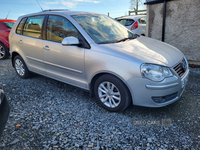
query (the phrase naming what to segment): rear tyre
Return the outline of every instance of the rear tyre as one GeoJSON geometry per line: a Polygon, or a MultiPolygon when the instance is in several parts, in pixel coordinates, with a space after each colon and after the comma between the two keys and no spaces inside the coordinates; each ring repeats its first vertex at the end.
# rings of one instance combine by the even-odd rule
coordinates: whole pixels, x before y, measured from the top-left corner
{"type": "Polygon", "coordinates": [[[117,112],[125,110],[129,105],[131,101],[131,96],[128,89],[124,83],[121,80],[114,76],[110,75],[103,75],[99,77],[95,83],[94,90],[96,99],[101,106],[109,111],[113,112],[117,112]]]}
{"type": "Polygon", "coordinates": [[[31,75],[31,74],[26,65],[24,61],[21,57],[22,56],[17,55],[16,57],[15,55],[14,62],[14,67],[17,73],[20,78],[25,79],[29,78],[31,75]]]}
{"type": "Polygon", "coordinates": [[[0,43],[0,60],[3,59],[5,59],[9,57],[9,53],[8,49],[4,44],[0,43]]]}

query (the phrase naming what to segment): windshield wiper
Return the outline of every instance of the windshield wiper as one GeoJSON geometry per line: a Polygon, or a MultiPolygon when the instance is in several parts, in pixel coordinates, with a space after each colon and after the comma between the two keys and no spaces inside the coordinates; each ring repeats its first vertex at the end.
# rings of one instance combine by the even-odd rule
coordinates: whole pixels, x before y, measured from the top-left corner
{"type": "Polygon", "coordinates": [[[132,39],[133,38],[123,38],[125,39],[118,40],[117,43],[119,42],[123,42],[121,41],[125,42],[124,41],[132,39]]]}
{"type": "Polygon", "coordinates": [[[129,40],[137,38],[135,37],[127,37],[129,38],[125,38],[117,41],[116,43],[120,42],[124,41],[122,42],[129,40]]]}
{"type": "Polygon", "coordinates": [[[137,36],[134,36],[126,38],[116,41],[112,41],[100,42],[97,44],[104,44],[117,43],[122,42],[133,39],[137,38],[137,36]]]}

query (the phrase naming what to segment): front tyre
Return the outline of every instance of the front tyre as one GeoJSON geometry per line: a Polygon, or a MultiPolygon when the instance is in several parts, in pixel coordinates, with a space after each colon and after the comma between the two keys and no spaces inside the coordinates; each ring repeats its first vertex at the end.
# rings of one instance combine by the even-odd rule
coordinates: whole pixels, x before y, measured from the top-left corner
{"type": "Polygon", "coordinates": [[[98,104],[99,102],[101,106],[106,109],[113,112],[117,112],[125,110],[127,108],[131,101],[131,97],[128,89],[124,83],[121,80],[114,76],[110,75],[103,75],[99,77],[95,83],[94,89],[96,100],[97,98],[98,104]]]}
{"type": "Polygon", "coordinates": [[[30,72],[27,67],[24,61],[21,57],[22,56],[17,55],[16,57],[15,55],[14,62],[14,67],[19,77],[23,79],[26,79],[30,77],[30,72]]]}

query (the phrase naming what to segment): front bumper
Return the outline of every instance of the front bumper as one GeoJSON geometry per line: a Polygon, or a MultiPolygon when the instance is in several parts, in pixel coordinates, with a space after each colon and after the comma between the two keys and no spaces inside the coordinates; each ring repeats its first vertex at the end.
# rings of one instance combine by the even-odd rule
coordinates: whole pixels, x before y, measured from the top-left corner
{"type": "Polygon", "coordinates": [[[2,134],[5,127],[6,123],[7,122],[10,110],[10,107],[5,95],[3,91],[3,90],[0,89],[0,138],[2,134]]]}
{"type": "Polygon", "coordinates": [[[189,70],[188,68],[184,75],[181,78],[174,75],[173,77],[166,78],[161,82],[155,82],[145,78],[132,78],[127,81],[129,87],[131,92],[133,103],[132,101],[133,105],[135,105],[149,107],[162,107],[170,104],[176,101],[180,98],[184,91],[187,81],[189,74],[189,70]]]}

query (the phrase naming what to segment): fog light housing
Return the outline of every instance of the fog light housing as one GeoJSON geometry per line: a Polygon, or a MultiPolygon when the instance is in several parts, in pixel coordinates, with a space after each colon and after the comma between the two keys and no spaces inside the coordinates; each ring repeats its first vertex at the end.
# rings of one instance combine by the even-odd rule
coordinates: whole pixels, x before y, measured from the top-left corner
{"type": "Polygon", "coordinates": [[[157,103],[162,103],[172,100],[176,98],[178,94],[178,92],[168,95],[164,96],[154,96],[153,95],[152,100],[157,103]]]}

